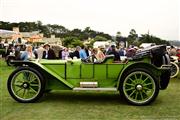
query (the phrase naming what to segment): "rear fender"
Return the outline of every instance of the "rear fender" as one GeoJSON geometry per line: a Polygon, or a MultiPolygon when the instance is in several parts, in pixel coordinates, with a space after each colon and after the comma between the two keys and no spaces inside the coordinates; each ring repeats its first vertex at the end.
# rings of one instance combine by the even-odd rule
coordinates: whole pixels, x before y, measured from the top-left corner
{"type": "Polygon", "coordinates": [[[120,74],[118,80],[117,85],[117,89],[119,89],[119,85],[123,78],[123,77],[126,73],[127,72],[132,69],[135,68],[144,68],[150,71],[154,74],[156,78],[158,78],[159,81],[161,75],[161,71],[153,65],[151,64],[146,63],[142,62],[137,62],[139,63],[132,63],[126,66],[125,67],[120,74]]]}
{"type": "Polygon", "coordinates": [[[13,55],[8,55],[6,58],[6,62],[8,59],[12,59],[11,58],[15,60],[16,57],[13,55]]]}

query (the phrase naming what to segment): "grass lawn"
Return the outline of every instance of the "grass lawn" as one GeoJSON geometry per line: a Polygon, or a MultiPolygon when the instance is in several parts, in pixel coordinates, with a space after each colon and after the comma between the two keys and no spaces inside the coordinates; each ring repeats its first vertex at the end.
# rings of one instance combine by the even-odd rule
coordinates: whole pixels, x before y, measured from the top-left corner
{"type": "Polygon", "coordinates": [[[0,120],[157,120],[155,119],[162,120],[180,120],[180,74],[176,79],[172,79],[167,89],[160,92],[156,100],[151,105],[147,106],[134,106],[130,105],[124,101],[120,97],[118,93],[110,92],[83,92],[61,91],[54,91],[48,94],[45,94],[41,100],[36,103],[31,103],[25,104],[16,102],[10,96],[7,90],[6,83],[8,76],[12,72],[14,68],[6,66],[5,62],[1,58],[0,63],[0,120]]]}

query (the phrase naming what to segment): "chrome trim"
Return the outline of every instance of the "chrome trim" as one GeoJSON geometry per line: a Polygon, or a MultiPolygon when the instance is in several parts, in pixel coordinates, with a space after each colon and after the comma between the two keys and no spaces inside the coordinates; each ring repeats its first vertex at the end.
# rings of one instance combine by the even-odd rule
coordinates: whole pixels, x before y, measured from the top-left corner
{"type": "Polygon", "coordinates": [[[82,90],[89,91],[117,91],[117,88],[73,88],[74,91],[84,91],[82,90]]]}

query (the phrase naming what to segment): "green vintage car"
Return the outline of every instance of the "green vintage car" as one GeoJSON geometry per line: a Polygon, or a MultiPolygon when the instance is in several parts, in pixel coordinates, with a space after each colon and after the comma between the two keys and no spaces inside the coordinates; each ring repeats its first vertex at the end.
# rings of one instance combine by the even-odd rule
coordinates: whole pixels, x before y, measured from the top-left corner
{"type": "Polygon", "coordinates": [[[45,60],[19,61],[12,61],[17,66],[18,66],[16,70],[12,72],[8,79],[7,86],[10,94],[16,101],[25,103],[37,101],[46,91],[55,90],[69,90],[78,91],[82,90],[87,91],[91,90],[100,91],[119,91],[123,98],[130,103],[134,105],[146,105],[153,102],[156,98],[160,90],[166,89],[168,85],[170,77],[170,72],[169,57],[166,51],[166,46],[160,45],[162,46],[156,46],[149,49],[144,50],[138,53],[134,56],[123,61],[118,62],[114,61],[114,56],[112,55],[107,56],[103,61],[99,62],[93,62],[90,56],[85,60],[75,59],[77,60],[45,60]]]}

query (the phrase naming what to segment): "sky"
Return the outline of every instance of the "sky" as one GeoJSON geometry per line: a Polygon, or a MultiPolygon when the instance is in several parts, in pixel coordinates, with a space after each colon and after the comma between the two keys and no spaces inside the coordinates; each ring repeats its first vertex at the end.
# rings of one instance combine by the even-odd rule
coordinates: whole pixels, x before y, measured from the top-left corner
{"type": "Polygon", "coordinates": [[[37,21],[40,20],[44,24],[57,24],[62,25],[71,30],[75,28],[83,29],[86,27],[90,27],[91,29],[107,33],[111,35],[116,35],[117,31],[121,32],[122,36],[128,36],[130,29],[135,29],[138,34],[146,34],[149,30],[150,34],[151,34],[166,40],[180,40],[180,7],[180,0],[0,0],[0,21],[13,22],[37,21]]]}

